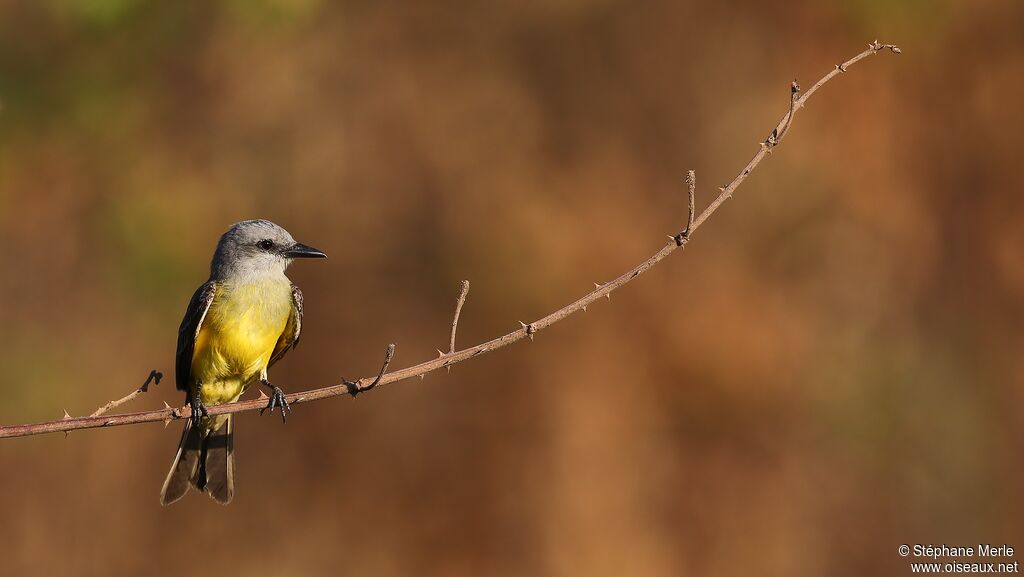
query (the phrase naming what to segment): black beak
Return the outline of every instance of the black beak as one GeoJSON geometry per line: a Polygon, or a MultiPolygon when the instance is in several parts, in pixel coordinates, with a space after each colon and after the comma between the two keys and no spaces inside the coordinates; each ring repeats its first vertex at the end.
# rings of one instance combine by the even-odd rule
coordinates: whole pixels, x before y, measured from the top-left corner
{"type": "Polygon", "coordinates": [[[327,256],[324,252],[309,246],[299,243],[295,243],[295,244],[283,251],[283,255],[289,258],[327,258],[327,256]]]}

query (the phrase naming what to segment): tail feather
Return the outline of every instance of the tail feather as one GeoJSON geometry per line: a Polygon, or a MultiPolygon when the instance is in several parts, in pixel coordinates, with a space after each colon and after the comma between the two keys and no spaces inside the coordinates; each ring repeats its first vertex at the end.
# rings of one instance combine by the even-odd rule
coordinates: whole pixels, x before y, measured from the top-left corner
{"type": "Polygon", "coordinates": [[[161,504],[165,506],[177,501],[187,493],[198,470],[202,450],[203,438],[201,427],[194,427],[192,421],[188,420],[185,424],[179,448],[163,486],[161,493],[161,504]]]}
{"type": "Polygon", "coordinates": [[[198,489],[206,491],[212,499],[221,504],[229,504],[233,497],[234,481],[233,429],[233,420],[229,415],[225,424],[217,430],[208,435],[204,444],[205,459],[201,460],[200,472],[197,477],[195,485],[198,489]]]}
{"type": "Polygon", "coordinates": [[[226,504],[232,500],[234,483],[233,427],[231,415],[226,415],[222,425],[211,431],[205,426],[194,427],[190,419],[186,422],[178,452],[165,481],[161,493],[161,504],[167,506],[182,498],[192,486],[208,493],[217,503],[226,504]]]}

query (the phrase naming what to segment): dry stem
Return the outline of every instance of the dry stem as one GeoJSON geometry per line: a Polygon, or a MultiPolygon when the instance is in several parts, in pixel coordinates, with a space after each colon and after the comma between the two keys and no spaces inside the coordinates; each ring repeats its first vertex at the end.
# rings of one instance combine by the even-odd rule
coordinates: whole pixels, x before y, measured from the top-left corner
{"type": "Polygon", "coordinates": [[[90,417],[97,417],[105,413],[111,409],[121,405],[133,399],[139,395],[148,391],[149,384],[153,382],[158,386],[163,374],[153,369],[144,383],[134,391],[119,399],[108,402],[90,415],[90,417]]]}

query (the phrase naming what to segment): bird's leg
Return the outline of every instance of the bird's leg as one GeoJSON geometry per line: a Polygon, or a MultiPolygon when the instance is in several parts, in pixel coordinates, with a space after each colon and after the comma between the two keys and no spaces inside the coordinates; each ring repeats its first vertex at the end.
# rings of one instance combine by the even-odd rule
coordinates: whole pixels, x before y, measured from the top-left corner
{"type": "Polygon", "coordinates": [[[280,408],[282,421],[286,423],[287,414],[291,409],[283,391],[278,387],[269,382],[266,378],[260,380],[261,385],[270,389],[271,393],[267,406],[260,410],[261,415],[268,409],[272,414],[276,406],[280,408]]]}
{"type": "Polygon", "coordinates": [[[189,403],[191,411],[190,418],[194,426],[198,426],[201,418],[210,416],[206,406],[201,402],[198,385],[189,400],[189,403]]]}

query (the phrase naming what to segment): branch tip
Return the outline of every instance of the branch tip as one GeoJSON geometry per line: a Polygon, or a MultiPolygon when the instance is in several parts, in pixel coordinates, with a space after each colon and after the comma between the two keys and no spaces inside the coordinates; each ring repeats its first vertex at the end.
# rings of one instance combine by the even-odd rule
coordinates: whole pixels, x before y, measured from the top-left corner
{"type": "Polygon", "coordinates": [[[156,385],[159,385],[162,378],[163,378],[163,374],[156,370],[151,370],[151,371],[145,382],[143,384],[139,389],[139,391],[144,392],[148,392],[148,388],[151,381],[156,385]]]}

